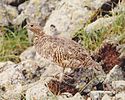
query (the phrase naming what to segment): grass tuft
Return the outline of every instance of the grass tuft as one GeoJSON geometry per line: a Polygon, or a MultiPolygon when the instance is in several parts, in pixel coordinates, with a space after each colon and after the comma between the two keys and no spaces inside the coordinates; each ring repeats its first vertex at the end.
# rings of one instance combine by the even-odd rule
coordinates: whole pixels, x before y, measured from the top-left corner
{"type": "Polygon", "coordinates": [[[110,39],[114,41],[116,40],[121,44],[125,43],[125,13],[120,13],[122,14],[116,15],[118,16],[114,23],[113,22],[112,26],[108,27],[109,28],[104,27],[101,29],[91,33],[88,33],[84,31],[84,28],[80,29],[77,33],[74,34],[81,39],[82,39],[81,43],[84,47],[85,48],[90,52],[90,53],[98,48],[102,43],[105,39],[110,39]]]}
{"type": "Polygon", "coordinates": [[[0,37],[0,42],[1,40],[0,45],[0,62],[3,61],[12,61],[16,63],[20,62],[19,55],[30,45],[29,43],[26,29],[24,29],[20,27],[8,27],[10,28],[6,27],[3,27],[4,33],[5,33],[4,35],[0,37]]]}

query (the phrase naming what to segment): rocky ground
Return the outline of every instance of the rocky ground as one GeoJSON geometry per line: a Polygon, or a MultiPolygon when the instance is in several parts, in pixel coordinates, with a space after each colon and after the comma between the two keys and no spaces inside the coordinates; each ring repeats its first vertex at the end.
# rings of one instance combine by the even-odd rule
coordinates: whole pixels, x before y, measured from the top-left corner
{"type": "Polygon", "coordinates": [[[69,0],[1,0],[0,3],[0,62],[0,100],[77,100],[125,100],[125,50],[125,37],[125,0],[72,0],[72,2],[69,0]],[[74,70],[69,69],[65,69],[65,73],[63,81],[58,81],[58,76],[63,70],[61,67],[47,60],[42,58],[37,54],[33,45],[32,46],[33,37],[33,33],[29,30],[24,29],[27,22],[35,22],[39,24],[43,27],[45,33],[52,35],[57,35],[66,37],[73,40],[77,42],[82,46],[87,49],[93,59],[101,65],[105,75],[100,74],[99,76],[86,78],[87,75],[91,74],[91,69],[86,72],[83,69],[77,68],[74,70]],[[5,52],[9,50],[11,57],[5,52]],[[12,38],[11,41],[7,37],[12,38]],[[9,49],[5,49],[9,46],[10,46],[9,49]],[[9,42],[9,44],[7,43],[5,41],[9,42]],[[10,49],[12,47],[14,49],[10,49]]]}

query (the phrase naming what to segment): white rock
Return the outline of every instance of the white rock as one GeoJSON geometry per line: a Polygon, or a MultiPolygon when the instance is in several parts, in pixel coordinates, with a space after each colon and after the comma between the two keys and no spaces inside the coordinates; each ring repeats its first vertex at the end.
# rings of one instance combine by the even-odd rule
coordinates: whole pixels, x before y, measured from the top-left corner
{"type": "Polygon", "coordinates": [[[121,91],[125,90],[125,81],[121,80],[117,81],[113,81],[112,84],[113,89],[118,92],[121,91]]]}
{"type": "Polygon", "coordinates": [[[34,21],[40,23],[42,25],[44,25],[46,20],[53,10],[55,9],[56,5],[60,0],[36,0],[38,1],[34,0],[30,0],[27,6],[26,7],[21,13],[13,22],[13,24],[19,25],[23,22],[25,18],[28,18],[31,22],[34,21]]]}
{"type": "Polygon", "coordinates": [[[9,23],[9,21],[7,17],[8,17],[7,13],[9,12],[6,12],[6,9],[4,4],[0,3],[0,15],[1,13],[0,18],[0,26],[7,26],[9,23]]]}
{"type": "Polygon", "coordinates": [[[11,67],[11,65],[14,65],[14,63],[10,61],[6,61],[8,62],[0,62],[0,73],[5,70],[11,67]]]}
{"type": "Polygon", "coordinates": [[[18,8],[19,13],[20,12],[26,9],[27,5],[28,5],[29,1],[25,1],[25,2],[19,5],[18,8]]]}
{"type": "MultiPolygon", "coordinates": [[[[3,69],[0,74],[0,97],[1,95],[7,98],[14,98],[14,94],[16,98],[17,97],[20,97],[22,90],[24,91],[25,89],[25,91],[30,88],[28,88],[29,83],[33,83],[39,81],[40,79],[43,80],[39,83],[43,83],[45,82],[45,78],[48,82],[53,76],[58,75],[63,71],[62,68],[52,63],[42,59],[43,60],[30,60],[26,59],[28,60],[23,61],[18,64],[16,64],[10,63],[10,65],[6,63],[2,63],[0,67],[2,68],[0,69],[3,69]],[[14,91],[20,88],[16,86],[19,84],[22,86],[23,86],[21,91],[21,88],[19,92],[16,92],[14,91]],[[24,86],[27,85],[27,87],[24,86]]],[[[7,99],[10,100],[12,99],[7,99]]],[[[37,91],[36,89],[35,91],[37,91]]]]}
{"type": "Polygon", "coordinates": [[[26,100],[57,100],[55,96],[51,93],[45,85],[46,84],[44,84],[41,82],[40,82],[36,84],[30,88],[26,91],[26,100]]]}
{"type": "Polygon", "coordinates": [[[115,95],[113,100],[125,100],[125,92],[123,92],[125,91],[121,92],[115,95]]]}
{"type": "Polygon", "coordinates": [[[0,86],[2,86],[2,85],[7,89],[10,87],[11,83],[11,79],[15,73],[15,71],[16,71],[14,67],[17,65],[11,65],[10,68],[7,69],[1,73],[0,74],[0,86]]]}
{"type": "Polygon", "coordinates": [[[52,35],[55,34],[60,34],[67,37],[72,37],[74,32],[78,31],[81,27],[83,27],[85,23],[89,20],[89,18],[93,12],[93,10],[88,10],[86,6],[91,7],[89,8],[93,7],[96,9],[95,7],[99,8],[104,1],[107,1],[105,0],[99,0],[101,1],[93,0],[95,1],[91,0],[72,0],[72,2],[68,0],[62,0],[56,8],[52,13],[46,23],[45,28],[44,26],[44,31],[48,34],[52,35]],[[86,5],[86,2],[88,2],[88,5],[86,5]]]}
{"type": "Polygon", "coordinates": [[[34,60],[36,55],[36,51],[35,51],[34,47],[30,47],[28,48],[22,53],[21,53],[20,57],[21,61],[24,61],[28,59],[34,60]]]}
{"type": "Polygon", "coordinates": [[[125,78],[123,76],[123,72],[121,68],[121,66],[120,68],[117,64],[116,66],[114,66],[112,70],[108,73],[104,82],[105,83],[110,83],[111,85],[112,81],[124,80],[125,78]]]}
{"type": "Polygon", "coordinates": [[[77,93],[73,96],[68,97],[65,95],[66,96],[62,95],[61,95],[57,97],[58,99],[59,100],[86,100],[82,97],[84,96],[82,96],[78,93],[77,93]]]}
{"type": "Polygon", "coordinates": [[[100,18],[98,19],[94,22],[85,27],[85,31],[88,33],[92,33],[102,29],[103,28],[108,28],[110,25],[110,28],[112,24],[113,26],[113,21],[114,23],[117,17],[109,17],[107,18],[100,18]]]}
{"type": "Polygon", "coordinates": [[[112,97],[106,94],[102,97],[102,100],[112,100],[112,97]]]}
{"type": "Polygon", "coordinates": [[[16,18],[18,16],[18,12],[17,8],[9,5],[5,5],[5,8],[8,13],[9,17],[8,15],[9,19],[9,21],[12,22],[14,18],[16,18]]]}
{"type": "Polygon", "coordinates": [[[110,91],[91,91],[90,94],[90,98],[91,96],[92,100],[102,100],[102,97],[106,94],[110,95],[114,94],[110,91]]]}
{"type": "MultiPolygon", "coordinates": [[[[23,93],[22,89],[23,91],[22,86],[21,84],[16,84],[14,88],[12,88],[6,92],[6,93],[2,95],[2,97],[7,99],[8,100],[19,100],[23,94],[23,93]]],[[[1,100],[1,99],[0,98],[0,100],[1,100]]]]}
{"type": "Polygon", "coordinates": [[[83,25],[83,20],[84,20],[86,16],[84,16],[87,12],[88,14],[90,13],[87,9],[83,7],[82,2],[81,0],[72,0],[72,2],[65,0],[63,0],[56,9],[57,10],[53,11],[51,15],[47,21],[45,27],[44,26],[44,31],[48,34],[53,35],[51,34],[61,34],[61,33],[69,37],[72,34],[68,34],[75,31],[75,29],[73,28],[78,28],[76,29],[77,31],[80,27],[81,26],[83,25]],[[56,33],[54,31],[53,33],[52,26],[52,25],[55,26],[56,33]]]}

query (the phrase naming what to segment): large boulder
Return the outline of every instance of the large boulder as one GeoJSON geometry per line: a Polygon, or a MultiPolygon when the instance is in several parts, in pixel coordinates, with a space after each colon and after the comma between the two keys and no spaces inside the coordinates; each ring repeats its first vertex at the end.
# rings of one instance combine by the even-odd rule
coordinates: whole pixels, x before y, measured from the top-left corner
{"type": "Polygon", "coordinates": [[[60,34],[67,37],[72,37],[74,32],[78,31],[78,29],[82,28],[90,18],[90,17],[94,11],[94,10],[95,9],[95,10],[99,8],[106,0],[99,0],[101,1],[93,0],[95,1],[91,0],[72,0],[72,2],[67,0],[62,0],[56,8],[52,13],[46,23],[45,28],[44,26],[44,31],[48,34],[60,34]],[[89,8],[94,8],[94,9],[88,9],[89,8]]]}
{"type": "Polygon", "coordinates": [[[28,21],[34,21],[39,23],[43,26],[45,23],[45,22],[48,18],[52,11],[53,11],[60,0],[36,0],[38,1],[34,0],[30,0],[26,7],[25,8],[20,14],[14,21],[13,23],[17,25],[20,25],[26,18],[30,20],[28,21]]]}
{"type": "Polygon", "coordinates": [[[0,14],[1,12],[0,19],[0,26],[8,26],[10,22],[11,24],[13,20],[13,19],[17,17],[18,16],[18,12],[16,8],[9,5],[8,5],[1,3],[0,4],[0,14]]]}

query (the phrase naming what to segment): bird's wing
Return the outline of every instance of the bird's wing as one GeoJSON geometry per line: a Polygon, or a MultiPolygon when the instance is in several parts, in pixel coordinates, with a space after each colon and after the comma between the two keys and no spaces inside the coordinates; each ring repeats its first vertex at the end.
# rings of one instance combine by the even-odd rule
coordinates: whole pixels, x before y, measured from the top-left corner
{"type": "Polygon", "coordinates": [[[53,58],[53,61],[57,63],[62,66],[69,67],[75,67],[79,66],[84,63],[84,62],[86,59],[88,55],[88,54],[85,49],[83,49],[80,45],[75,42],[74,41],[63,38],[51,38],[53,39],[49,39],[51,40],[46,43],[49,45],[46,45],[46,50],[48,49],[52,49],[50,50],[49,51],[51,58],[53,58]]]}

